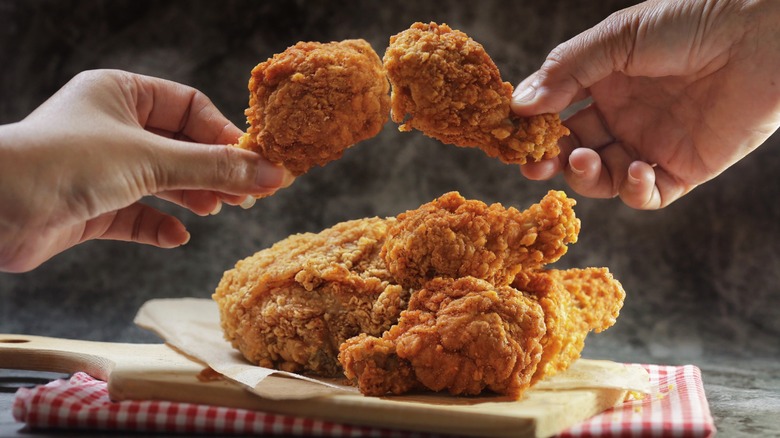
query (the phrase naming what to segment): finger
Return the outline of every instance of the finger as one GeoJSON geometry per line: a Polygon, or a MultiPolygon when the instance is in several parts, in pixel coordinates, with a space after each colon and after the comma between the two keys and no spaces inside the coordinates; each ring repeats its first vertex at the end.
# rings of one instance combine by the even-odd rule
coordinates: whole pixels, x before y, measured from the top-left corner
{"type": "Polygon", "coordinates": [[[539,90],[542,85],[542,78],[544,73],[537,71],[522,81],[515,87],[510,105],[513,112],[521,116],[531,116],[546,113],[559,113],[569,106],[575,103],[583,100],[589,97],[590,93],[588,89],[579,87],[570,90],[560,89],[555,89],[547,90],[545,96],[537,95],[539,90]],[[558,106],[562,109],[557,110],[558,106]]]}
{"type": "Polygon", "coordinates": [[[219,199],[224,203],[233,206],[241,205],[245,203],[247,198],[256,199],[250,195],[234,195],[222,193],[217,193],[219,199]]]}
{"type": "Polygon", "coordinates": [[[657,209],[662,206],[662,201],[659,190],[656,186],[656,176],[653,167],[647,163],[640,161],[634,161],[628,167],[626,176],[620,188],[619,195],[622,201],[627,205],[633,208],[642,210],[657,209]]]}
{"type": "Polygon", "coordinates": [[[593,198],[612,198],[616,194],[613,188],[612,179],[610,172],[604,165],[602,161],[602,157],[595,151],[589,148],[577,148],[570,153],[564,175],[565,179],[571,188],[576,192],[581,195],[593,198]]]}
{"type": "Polygon", "coordinates": [[[576,138],[579,147],[585,147],[596,149],[612,143],[616,140],[610,132],[607,125],[598,109],[595,105],[589,105],[574,114],[565,121],[565,125],[576,138]]]}
{"type": "Polygon", "coordinates": [[[132,75],[138,91],[136,106],[139,121],[143,127],[157,133],[166,132],[175,137],[185,136],[195,142],[213,144],[235,144],[242,132],[219,111],[205,94],[191,87],[171,81],[140,75],[132,75]]]}
{"type": "Polygon", "coordinates": [[[528,179],[538,181],[551,179],[563,169],[557,156],[556,158],[547,159],[536,162],[529,162],[520,166],[522,175],[528,179]]]}
{"type": "Polygon", "coordinates": [[[154,196],[173,203],[188,209],[194,213],[203,216],[217,214],[221,209],[223,203],[235,206],[240,205],[245,202],[248,197],[255,199],[254,197],[243,195],[233,195],[211,191],[191,190],[173,190],[158,193],[154,196]]]}
{"type": "Polygon", "coordinates": [[[159,145],[155,151],[153,166],[157,186],[154,193],[181,189],[214,191],[231,195],[243,196],[249,194],[259,196],[272,194],[280,188],[289,186],[294,179],[290,172],[280,166],[275,165],[262,158],[259,154],[235,147],[214,145],[204,145],[165,139],[155,136],[159,145]]]}
{"type": "Polygon", "coordinates": [[[127,241],[156,246],[163,248],[171,248],[183,245],[189,241],[190,236],[183,224],[176,218],[143,204],[136,203],[114,212],[103,215],[88,221],[83,240],[100,239],[127,241]]]}
{"type": "Polygon", "coordinates": [[[155,196],[188,209],[199,216],[204,216],[218,212],[222,204],[220,196],[216,193],[212,191],[202,190],[172,190],[158,193],[155,196]]]}
{"type": "Polygon", "coordinates": [[[660,200],[657,208],[664,208],[673,202],[686,194],[695,188],[697,184],[691,184],[674,177],[663,168],[659,166],[653,167],[655,174],[655,186],[658,192],[660,200]]]}
{"type": "Polygon", "coordinates": [[[529,115],[545,113],[559,113],[573,102],[582,99],[586,94],[587,88],[616,71],[620,71],[627,63],[632,45],[631,14],[614,14],[607,19],[558,46],[550,52],[540,69],[525,80],[517,87],[511,103],[512,109],[520,115],[529,115]]]}

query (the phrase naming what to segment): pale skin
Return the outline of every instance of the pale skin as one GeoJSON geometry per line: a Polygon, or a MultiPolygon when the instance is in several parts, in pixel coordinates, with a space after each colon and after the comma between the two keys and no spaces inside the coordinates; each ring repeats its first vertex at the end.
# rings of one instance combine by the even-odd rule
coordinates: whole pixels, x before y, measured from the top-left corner
{"type": "Polygon", "coordinates": [[[563,111],[571,104],[590,97],[593,102],[564,121],[573,134],[560,141],[562,153],[555,158],[521,166],[522,174],[533,180],[546,180],[562,172],[566,181],[574,191],[586,197],[605,198],[619,196],[627,206],[639,209],[657,209],[667,206],[701,184],[715,177],[765,142],[780,125],[780,4],[778,0],[651,0],[615,13],[597,25],[555,48],[539,69],[516,87],[512,107],[517,114],[526,115],[563,111]]]}
{"type": "Polygon", "coordinates": [[[141,203],[144,196],[155,196],[181,206],[199,215],[217,212],[222,204],[247,205],[257,196],[268,195],[293,182],[289,172],[266,161],[258,154],[226,145],[235,143],[243,132],[225,118],[203,93],[181,84],[120,71],[102,70],[81,73],[22,121],[0,127],[0,271],[22,272],[31,270],[55,255],[82,242],[94,239],[120,240],[171,248],[185,244],[191,237],[180,219],[141,203]]]}

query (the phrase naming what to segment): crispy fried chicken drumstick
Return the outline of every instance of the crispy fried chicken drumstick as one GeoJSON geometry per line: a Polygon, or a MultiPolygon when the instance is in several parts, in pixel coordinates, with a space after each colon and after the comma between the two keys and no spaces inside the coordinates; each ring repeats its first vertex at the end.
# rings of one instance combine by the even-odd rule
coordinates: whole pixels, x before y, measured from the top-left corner
{"type": "Polygon", "coordinates": [[[387,225],[392,219],[369,218],[344,222],[316,234],[308,233],[293,235],[237,263],[235,267],[225,273],[213,296],[220,310],[221,324],[226,338],[251,362],[265,367],[332,377],[342,374],[337,360],[339,346],[347,339],[361,333],[380,335],[394,324],[407,303],[409,292],[395,283],[378,255],[385,238],[387,225]]]}
{"type": "Polygon", "coordinates": [[[520,270],[532,270],[557,260],[567,251],[567,245],[576,242],[580,228],[580,221],[575,216],[573,209],[575,201],[559,191],[550,191],[540,202],[521,212],[514,208],[505,208],[497,203],[489,206],[478,200],[466,200],[456,192],[450,192],[433,201],[399,215],[396,222],[389,227],[388,236],[381,253],[391,274],[403,285],[418,288],[426,281],[436,277],[456,278],[470,276],[485,280],[496,285],[508,285],[520,270]]]}
{"type": "Polygon", "coordinates": [[[494,392],[518,397],[528,387],[542,352],[541,339],[545,332],[542,309],[535,300],[508,286],[496,287],[485,281],[470,277],[460,279],[438,278],[428,282],[423,289],[413,294],[407,310],[402,312],[399,322],[379,338],[363,334],[349,340],[342,345],[339,357],[347,377],[356,380],[361,392],[368,395],[398,394],[420,388],[436,391],[446,391],[454,395],[476,395],[487,389],[494,392]]]}
{"type": "Polygon", "coordinates": [[[496,157],[506,163],[522,164],[556,156],[559,152],[558,139],[570,132],[562,125],[558,114],[546,114],[526,118],[514,115],[509,107],[513,88],[511,84],[502,81],[498,68],[481,45],[462,32],[451,29],[447,24],[415,23],[410,28],[392,37],[383,59],[392,86],[391,105],[392,120],[401,124],[400,131],[416,129],[445,143],[463,147],[479,147],[491,157],[496,157]]]}
{"type": "Polygon", "coordinates": [[[300,42],[256,66],[252,71],[248,86],[250,93],[249,108],[245,111],[249,128],[239,141],[239,147],[258,152],[271,162],[283,165],[295,176],[301,175],[314,166],[321,166],[342,156],[346,148],[378,134],[389,117],[389,84],[379,57],[367,41],[358,39],[330,43],[300,42]]]}

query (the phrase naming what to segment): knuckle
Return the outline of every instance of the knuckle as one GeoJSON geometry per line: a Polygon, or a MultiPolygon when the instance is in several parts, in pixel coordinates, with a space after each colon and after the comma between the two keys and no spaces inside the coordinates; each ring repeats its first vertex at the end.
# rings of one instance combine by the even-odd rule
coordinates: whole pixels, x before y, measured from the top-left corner
{"type": "Polygon", "coordinates": [[[216,179],[224,183],[225,188],[240,189],[245,189],[249,187],[251,182],[251,163],[246,158],[242,151],[232,146],[212,146],[214,153],[214,170],[216,179]]]}
{"type": "Polygon", "coordinates": [[[568,54],[571,50],[572,41],[567,41],[555,47],[548,55],[542,66],[542,70],[550,72],[560,71],[568,57],[568,54]]]}

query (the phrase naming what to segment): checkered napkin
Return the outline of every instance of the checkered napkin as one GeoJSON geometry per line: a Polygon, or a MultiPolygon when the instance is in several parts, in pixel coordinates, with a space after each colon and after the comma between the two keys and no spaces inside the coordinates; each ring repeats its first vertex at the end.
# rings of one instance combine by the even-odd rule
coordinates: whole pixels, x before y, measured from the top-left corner
{"type": "Polygon", "coordinates": [[[642,437],[646,436],[661,437],[713,437],[716,432],[703,387],[699,368],[692,365],[678,366],[642,365],[648,372],[654,392],[639,400],[627,401],[615,408],[610,409],[566,430],[559,434],[559,438],[582,437],[642,437]]]}
{"type": "MultiPolygon", "coordinates": [[[[296,436],[433,437],[428,434],[343,424],[249,410],[163,401],[110,401],[106,383],[83,373],[76,373],[68,380],[58,380],[43,386],[19,389],[14,400],[13,413],[15,420],[26,423],[31,429],[67,429],[219,434],[250,434],[296,436]]],[[[705,396],[699,369],[693,365],[679,366],[642,365],[649,373],[654,392],[640,400],[627,401],[561,433],[559,437],[580,437],[601,436],[620,437],[643,436],[710,437],[716,433],[705,396]]]]}

